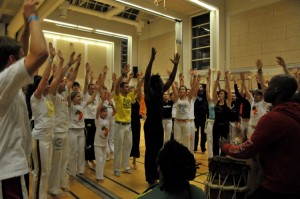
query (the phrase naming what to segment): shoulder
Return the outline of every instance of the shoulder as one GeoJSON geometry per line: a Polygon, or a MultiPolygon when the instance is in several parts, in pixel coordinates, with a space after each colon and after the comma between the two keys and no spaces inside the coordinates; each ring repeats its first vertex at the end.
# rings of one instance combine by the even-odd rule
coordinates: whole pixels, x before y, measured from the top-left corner
{"type": "Polygon", "coordinates": [[[205,199],[206,197],[204,191],[200,188],[194,185],[190,185],[191,193],[193,199],[205,199]]]}

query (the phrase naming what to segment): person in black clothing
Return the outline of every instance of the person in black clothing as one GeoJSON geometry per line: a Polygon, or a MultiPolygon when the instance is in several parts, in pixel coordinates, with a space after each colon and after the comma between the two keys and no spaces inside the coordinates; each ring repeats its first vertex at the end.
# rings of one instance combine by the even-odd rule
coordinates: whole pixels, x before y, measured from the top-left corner
{"type": "Polygon", "coordinates": [[[206,95],[206,86],[205,84],[201,84],[199,83],[197,96],[194,105],[194,112],[195,120],[194,118],[195,128],[195,134],[194,151],[198,151],[197,150],[199,139],[199,128],[201,128],[201,138],[200,145],[202,153],[203,153],[206,151],[206,147],[205,146],[207,138],[206,137],[205,129],[205,125],[208,114],[208,105],[206,95]]]}
{"type": "MultiPolygon", "coordinates": [[[[213,90],[213,100],[215,107],[215,121],[213,127],[213,156],[218,156],[219,154],[219,138],[228,139],[229,129],[229,122],[230,108],[232,99],[230,90],[230,86],[229,81],[228,72],[225,73],[225,80],[226,86],[228,90],[227,91],[223,89],[222,89],[217,92],[217,88],[219,83],[219,81],[221,74],[219,70],[217,74],[217,79],[215,82],[213,90]]],[[[225,155],[223,154],[221,153],[221,155],[225,155]]]]}
{"type": "Polygon", "coordinates": [[[164,85],[161,78],[158,74],[154,75],[151,75],[152,65],[155,58],[156,52],[155,48],[152,48],[151,58],[148,65],[145,73],[144,84],[144,88],[145,100],[147,111],[147,117],[144,125],[145,141],[146,148],[145,155],[145,170],[146,180],[149,184],[153,184],[159,179],[159,175],[157,171],[156,163],[156,159],[160,149],[163,145],[164,134],[163,130],[162,121],[162,113],[163,93],[167,91],[172,84],[175,78],[180,57],[177,53],[172,61],[172,58],[171,61],[174,65],[173,69],[166,83],[164,85]]]}

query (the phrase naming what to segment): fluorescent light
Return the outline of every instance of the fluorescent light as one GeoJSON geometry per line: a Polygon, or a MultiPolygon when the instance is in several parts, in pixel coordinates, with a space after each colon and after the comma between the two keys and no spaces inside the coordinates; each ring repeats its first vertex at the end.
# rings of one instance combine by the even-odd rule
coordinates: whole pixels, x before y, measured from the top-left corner
{"type": "Polygon", "coordinates": [[[74,24],[67,23],[53,20],[45,19],[43,21],[51,23],[53,23],[57,26],[71,29],[94,33],[108,36],[120,38],[127,39],[132,36],[115,33],[98,29],[94,29],[89,27],[76,25],[74,24]]]}
{"type": "Polygon", "coordinates": [[[63,40],[76,43],[91,44],[101,46],[105,46],[105,47],[114,45],[113,44],[113,42],[106,41],[102,40],[94,39],[78,36],[61,33],[44,30],[43,31],[44,33],[46,38],[50,38],[63,40]]]}
{"type": "Polygon", "coordinates": [[[126,5],[134,8],[148,12],[156,15],[159,16],[163,17],[170,20],[177,21],[181,22],[182,20],[169,15],[164,14],[160,12],[155,11],[147,8],[142,7],[138,5],[134,4],[121,0],[113,0],[115,1],[126,5]]]}
{"type": "Polygon", "coordinates": [[[188,0],[198,5],[207,9],[211,11],[217,10],[217,8],[206,3],[198,0],[188,0]]]}
{"type": "Polygon", "coordinates": [[[126,39],[130,37],[131,36],[115,33],[111,32],[98,29],[96,29],[95,32],[97,34],[105,35],[115,37],[126,39]]]}

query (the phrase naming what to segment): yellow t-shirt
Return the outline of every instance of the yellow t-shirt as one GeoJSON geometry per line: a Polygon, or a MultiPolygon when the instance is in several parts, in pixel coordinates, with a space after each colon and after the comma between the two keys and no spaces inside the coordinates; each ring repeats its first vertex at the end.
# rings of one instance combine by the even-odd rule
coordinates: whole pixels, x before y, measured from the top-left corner
{"type": "Polygon", "coordinates": [[[135,95],[133,91],[129,93],[128,93],[126,97],[119,93],[119,95],[116,95],[114,92],[114,98],[116,110],[117,111],[115,115],[115,121],[120,122],[131,122],[131,105],[134,101],[135,99],[135,95]]]}

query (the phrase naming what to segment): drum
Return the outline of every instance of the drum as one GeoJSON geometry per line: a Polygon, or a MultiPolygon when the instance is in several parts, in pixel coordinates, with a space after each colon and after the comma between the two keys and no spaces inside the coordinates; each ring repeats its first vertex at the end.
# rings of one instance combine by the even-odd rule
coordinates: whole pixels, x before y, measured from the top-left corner
{"type": "Polygon", "coordinates": [[[247,184],[249,172],[249,166],[245,161],[237,160],[232,158],[216,156],[209,159],[209,173],[206,181],[205,182],[205,192],[208,199],[244,199],[248,190],[247,184]]]}

